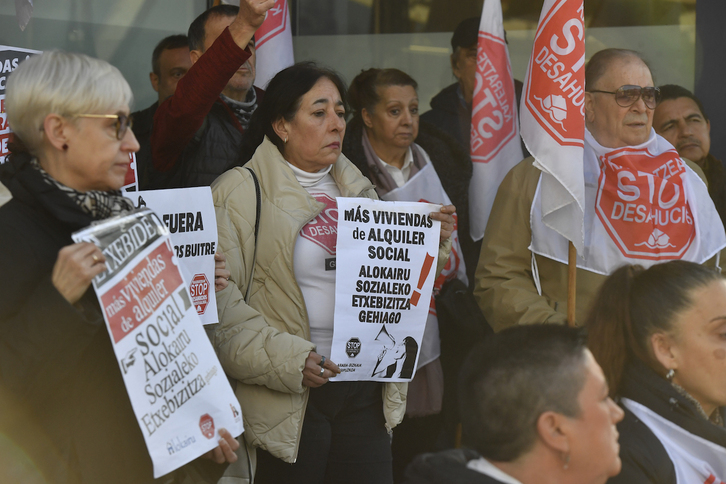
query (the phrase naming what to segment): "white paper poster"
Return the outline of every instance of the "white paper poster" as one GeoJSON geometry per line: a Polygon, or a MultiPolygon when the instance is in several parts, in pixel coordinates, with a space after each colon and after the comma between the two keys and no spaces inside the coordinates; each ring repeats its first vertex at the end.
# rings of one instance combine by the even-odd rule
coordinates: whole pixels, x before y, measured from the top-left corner
{"type": "Polygon", "coordinates": [[[438,205],[414,202],[388,202],[359,198],[341,198],[337,199],[339,217],[338,228],[334,332],[330,359],[339,365],[342,373],[330,381],[358,381],[362,380],[394,382],[410,381],[414,375],[427,319],[435,276],[439,245],[440,223],[430,218],[429,214],[440,209],[438,205]]]}
{"type": "Polygon", "coordinates": [[[203,324],[213,324],[218,322],[218,318],[214,285],[214,256],[218,241],[216,219],[210,186],[188,188],[139,191],[124,194],[138,207],[146,206],[154,210],[167,228],[185,280],[189,282],[192,301],[203,324]]]}
{"type": "MultiPolygon", "coordinates": [[[[430,302],[430,306],[423,341],[419,349],[417,369],[437,359],[441,355],[440,340],[440,334],[435,299],[446,282],[457,278],[468,285],[465,265],[459,241],[457,223],[451,235],[451,251],[447,262],[434,282],[433,292],[430,302]]],[[[396,188],[381,196],[381,199],[388,201],[411,201],[416,200],[423,202],[450,205],[451,201],[444,190],[432,163],[427,163],[402,186],[396,188]]],[[[455,212],[454,219],[459,218],[455,212]]]]}
{"type": "Polygon", "coordinates": [[[5,103],[5,94],[7,78],[16,67],[24,60],[32,55],[41,53],[41,51],[20,48],[10,46],[0,45],[0,163],[4,163],[6,157],[9,153],[8,144],[11,131],[7,119],[5,103]]]}
{"type": "Polygon", "coordinates": [[[219,428],[225,428],[234,436],[241,434],[243,429],[240,407],[192,304],[192,299],[178,266],[167,230],[154,212],[146,208],[125,215],[109,219],[73,234],[73,240],[94,242],[104,253],[108,270],[95,278],[93,282],[129,397],[153,463],[155,479],[172,471],[218,446],[219,428]]]}

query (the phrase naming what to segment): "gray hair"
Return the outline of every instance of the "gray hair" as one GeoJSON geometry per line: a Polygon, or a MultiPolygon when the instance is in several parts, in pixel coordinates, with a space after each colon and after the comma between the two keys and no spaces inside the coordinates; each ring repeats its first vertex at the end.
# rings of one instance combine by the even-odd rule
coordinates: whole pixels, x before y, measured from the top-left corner
{"type": "Polygon", "coordinates": [[[101,114],[132,104],[133,95],[130,87],[119,70],[107,62],[81,54],[52,50],[30,58],[22,62],[8,78],[6,88],[6,107],[8,122],[13,131],[33,154],[37,154],[42,145],[42,126],[46,116],[53,113],[70,118],[79,114],[101,114]]]}

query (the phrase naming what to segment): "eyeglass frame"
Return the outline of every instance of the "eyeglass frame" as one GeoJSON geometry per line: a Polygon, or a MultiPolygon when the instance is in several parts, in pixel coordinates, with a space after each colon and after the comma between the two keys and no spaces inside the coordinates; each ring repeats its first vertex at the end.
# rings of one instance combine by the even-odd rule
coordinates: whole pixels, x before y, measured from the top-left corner
{"type": "Polygon", "coordinates": [[[133,119],[131,115],[119,114],[78,114],[73,117],[89,118],[116,119],[115,125],[116,131],[116,139],[120,141],[123,139],[128,129],[132,128],[133,123],[133,119]],[[124,118],[126,121],[126,126],[122,128],[124,118]]]}
{"type": "Polygon", "coordinates": [[[645,87],[634,85],[624,85],[619,87],[616,91],[593,90],[585,91],[591,93],[606,93],[615,95],[615,99],[618,106],[626,108],[626,107],[630,107],[642,99],[647,108],[653,110],[657,105],[661,95],[659,87],[649,86],[645,87]],[[634,90],[639,89],[639,96],[631,103],[624,106],[618,102],[618,92],[629,90],[634,90]],[[650,90],[652,89],[654,93],[653,99],[655,103],[651,108],[643,97],[644,92],[646,89],[650,90]]]}

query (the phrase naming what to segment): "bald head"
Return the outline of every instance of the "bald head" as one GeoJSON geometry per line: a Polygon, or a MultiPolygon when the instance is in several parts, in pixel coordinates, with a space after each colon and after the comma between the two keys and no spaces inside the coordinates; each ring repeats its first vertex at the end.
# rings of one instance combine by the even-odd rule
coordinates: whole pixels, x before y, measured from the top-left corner
{"type": "Polygon", "coordinates": [[[647,67],[647,64],[637,52],[629,49],[622,49],[610,48],[596,52],[588,62],[585,69],[585,76],[586,90],[598,89],[597,83],[605,74],[613,63],[617,61],[641,63],[647,67]]]}

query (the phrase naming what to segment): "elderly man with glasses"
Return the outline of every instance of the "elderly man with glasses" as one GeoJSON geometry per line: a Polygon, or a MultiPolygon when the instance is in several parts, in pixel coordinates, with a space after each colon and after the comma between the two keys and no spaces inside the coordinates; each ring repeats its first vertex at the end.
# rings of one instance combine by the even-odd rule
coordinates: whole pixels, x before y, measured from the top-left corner
{"type": "MultiPolygon", "coordinates": [[[[681,158],[673,148],[652,129],[654,110],[660,95],[654,84],[649,68],[636,52],[620,49],[606,49],[595,54],[586,66],[585,118],[586,124],[583,175],[585,179],[585,254],[578,254],[576,322],[583,321],[590,304],[606,275],[619,265],[629,263],[648,265],[658,261],[680,258],[705,262],[718,252],[723,235],[721,222],[699,178],[705,179],[699,167],[681,158]]],[[[538,211],[540,172],[529,157],[515,166],[500,185],[483,241],[474,293],[483,312],[495,331],[518,324],[566,321],[568,282],[566,240],[543,224],[538,211]]]]}

